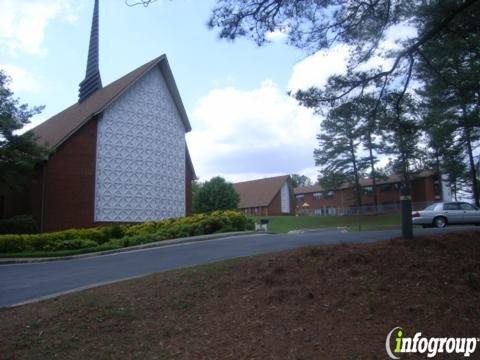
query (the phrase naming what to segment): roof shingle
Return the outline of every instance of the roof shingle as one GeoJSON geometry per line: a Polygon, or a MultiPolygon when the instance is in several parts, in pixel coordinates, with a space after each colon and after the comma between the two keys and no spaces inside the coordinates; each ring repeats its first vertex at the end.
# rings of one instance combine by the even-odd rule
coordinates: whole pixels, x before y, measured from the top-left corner
{"type": "Polygon", "coordinates": [[[281,189],[282,185],[289,179],[289,175],[283,175],[285,176],[280,176],[255,180],[236,183],[232,185],[240,196],[239,208],[250,208],[268,206],[272,201],[276,195],[281,189]]]}
{"type": "Polygon", "coordinates": [[[31,130],[35,134],[38,144],[45,145],[51,149],[55,149],[65,141],[87,122],[100,113],[119,96],[141,77],[156,65],[160,65],[174,100],[187,132],[191,130],[190,124],[175,83],[166,56],[162,55],[138,68],[94,93],[84,101],[73,105],[44,122],[31,130]]]}

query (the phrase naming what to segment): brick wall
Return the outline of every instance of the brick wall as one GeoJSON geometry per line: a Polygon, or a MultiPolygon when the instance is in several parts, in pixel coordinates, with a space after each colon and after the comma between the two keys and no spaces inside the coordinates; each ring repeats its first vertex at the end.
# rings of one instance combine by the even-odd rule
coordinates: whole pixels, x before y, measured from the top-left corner
{"type": "Polygon", "coordinates": [[[43,231],[52,231],[73,228],[94,227],[95,166],[96,152],[97,120],[92,120],[75,133],[68,141],[61,145],[39,172],[32,190],[32,212],[43,231]],[[42,207],[42,198],[45,200],[42,207]],[[42,197],[42,188],[44,193],[42,197]]]}
{"type": "MultiPolygon", "coordinates": [[[[298,208],[306,202],[310,205],[308,209],[312,212],[316,209],[327,208],[347,208],[357,206],[356,196],[352,187],[347,189],[333,190],[333,197],[329,198],[315,198],[313,192],[309,192],[301,194],[297,194],[295,203],[298,208]],[[298,195],[303,195],[303,198],[299,198],[298,195]]],[[[438,182],[435,176],[430,176],[423,178],[419,178],[412,180],[411,185],[413,202],[429,202],[440,201],[439,192],[439,187],[438,182]]],[[[389,205],[399,203],[400,192],[398,183],[385,184],[377,185],[377,197],[378,205],[389,205]]],[[[362,206],[374,206],[374,198],[373,193],[362,195],[362,206]]]]}
{"type": "Polygon", "coordinates": [[[186,156],[185,173],[185,215],[188,216],[192,214],[192,188],[193,174],[191,165],[189,162],[187,157],[186,156]]]}

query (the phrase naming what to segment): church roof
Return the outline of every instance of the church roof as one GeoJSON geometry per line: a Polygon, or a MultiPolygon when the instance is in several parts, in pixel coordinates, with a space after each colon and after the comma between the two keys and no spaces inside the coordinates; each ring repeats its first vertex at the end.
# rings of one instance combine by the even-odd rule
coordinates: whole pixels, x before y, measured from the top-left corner
{"type": "Polygon", "coordinates": [[[101,113],[114,101],[150,70],[156,66],[159,66],[165,78],[166,82],[181,118],[186,132],[191,131],[191,127],[177,87],[167,59],[166,54],[159,57],[143,65],[105,87],[98,90],[82,102],[77,103],[64,110],[31,130],[36,137],[36,142],[51,149],[55,149],[59,146],[90,120],[101,113]]]}
{"type": "Polygon", "coordinates": [[[239,208],[250,208],[266,206],[270,204],[281,189],[283,185],[288,179],[289,175],[280,176],[242,182],[233,184],[234,188],[240,196],[239,208]]]}

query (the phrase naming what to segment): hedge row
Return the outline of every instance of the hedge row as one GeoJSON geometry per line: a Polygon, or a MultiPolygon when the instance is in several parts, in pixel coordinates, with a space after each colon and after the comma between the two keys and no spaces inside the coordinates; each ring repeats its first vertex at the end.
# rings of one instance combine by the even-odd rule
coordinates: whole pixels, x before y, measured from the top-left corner
{"type": "Polygon", "coordinates": [[[217,211],[210,214],[199,214],[189,217],[152,222],[148,222],[136,225],[116,225],[85,229],[75,229],[50,233],[21,235],[17,234],[5,235],[0,235],[0,253],[14,253],[44,251],[53,251],[90,248],[102,245],[102,248],[114,248],[130,246],[168,239],[224,232],[250,230],[254,228],[253,221],[241,213],[234,211],[227,211],[221,212],[217,211]]]}

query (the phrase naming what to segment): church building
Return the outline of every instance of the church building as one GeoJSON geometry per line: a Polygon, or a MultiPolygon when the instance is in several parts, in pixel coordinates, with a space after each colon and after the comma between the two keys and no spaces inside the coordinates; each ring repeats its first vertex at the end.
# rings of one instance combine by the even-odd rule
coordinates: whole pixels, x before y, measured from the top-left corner
{"type": "Polygon", "coordinates": [[[81,82],[78,102],[33,129],[39,143],[48,147],[51,152],[48,158],[39,168],[30,190],[30,209],[42,232],[73,228],[81,228],[113,223],[128,223],[186,216],[191,212],[191,183],[195,176],[184,135],[192,129],[166,56],[156,58],[103,88],[99,68],[99,2],[95,0],[87,67],[85,79],[81,82]]]}

